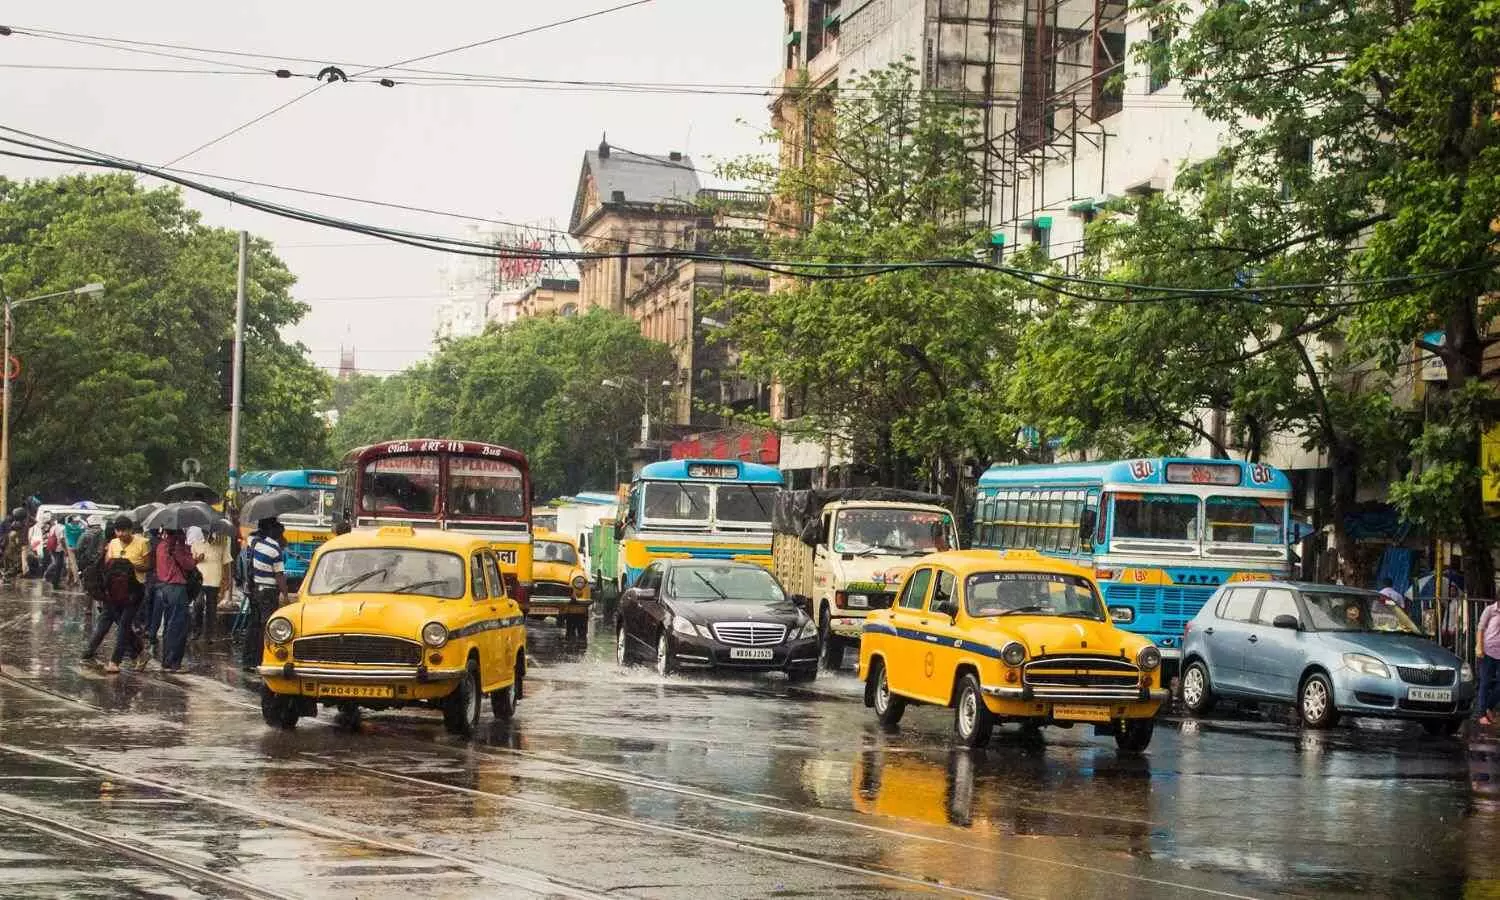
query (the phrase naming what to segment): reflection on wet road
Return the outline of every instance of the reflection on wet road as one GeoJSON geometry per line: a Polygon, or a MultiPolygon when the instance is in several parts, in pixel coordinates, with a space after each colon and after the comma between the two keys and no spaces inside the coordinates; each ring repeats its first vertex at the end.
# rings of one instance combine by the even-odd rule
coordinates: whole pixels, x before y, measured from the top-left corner
{"type": "Polygon", "coordinates": [[[1275,711],[1202,721],[1168,719],[1144,757],[1127,758],[1085,729],[1049,730],[1039,739],[1004,729],[985,752],[954,751],[945,710],[913,709],[898,732],[878,728],[849,672],[793,688],[782,679],[666,678],[614,666],[610,636],[566,649],[550,624],[532,628],[527,694],[514,723],[490,721],[472,743],[447,736],[435,712],[370,713],[356,734],[334,727],[327,713],[287,734],[263,726],[253,682],[236,669],[223,642],[200,647],[186,674],[134,673],[111,676],[77,661],[85,631],[81,597],[45,594],[29,584],[0,594],[0,896],[491,897],[860,897],[909,895],[1016,897],[1485,896],[1498,888],[1500,745],[1489,735],[1430,740],[1411,727],[1363,723],[1326,734],[1304,733],[1275,711]]]}

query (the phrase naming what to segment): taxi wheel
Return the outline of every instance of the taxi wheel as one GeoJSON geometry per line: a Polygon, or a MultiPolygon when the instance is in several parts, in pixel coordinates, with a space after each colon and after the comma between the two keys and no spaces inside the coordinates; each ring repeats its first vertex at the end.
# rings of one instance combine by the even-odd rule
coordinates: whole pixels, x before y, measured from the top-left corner
{"type": "Polygon", "coordinates": [[[657,649],[656,672],[664,677],[675,673],[677,667],[667,631],[664,629],[659,638],[657,649]]]}
{"type": "Polygon", "coordinates": [[[294,696],[277,694],[263,685],[261,691],[261,704],[264,722],[271,727],[283,730],[294,729],[300,717],[300,698],[294,696]]]}
{"type": "Polygon", "coordinates": [[[358,729],[362,718],[362,712],[359,706],[353,703],[343,703],[338,706],[335,721],[336,727],[352,730],[358,729]]]}
{"type": "Polygon", "coordinates": [[[471,662],[458,684],[457,688],[449,695],[443,709],[445,727],[450,733],[462,736],[469,736],[478,728],[481,711],[481,697],[479,689],[477,667],[471,662]]]}
{"type": "Polygon", "coordinates": [[[1155,719],[1127,719],[1117,722],[1114,736],[1117,748],[1120,752],[1131,753],[1139,753],[1145,750],[1149,744],[1154,733],[1155,719]]]}
{"type": "Polygon", "coordinates": [[[522,675],[519,669],[515,674],[513,683],[490,694],[492,713],[497,720],[508,720],[514,716],[517,708],[522,675]]]}
{"type": "Polygon", "coordinates": [[[873,682],[872,705],[881,724],[891,726],[897,725],[903,716],[906,706],[906,699],[891,693],[883,660],[879,660],[873,664],[870,676],[873,682]]]}
{"type": "Polygon", "coordinates": [[[960,740],[966,747],[977,748],[986,746],[989,742],[996,723],[994,715],[985,704],[978,679],[971,673],[966,673],[960,680],[955,709],[955,729],[960,740]]]}
{"type": "Polygon", "coordinates": [[[1207,668],[1201,660],[1194,660],[1187,668],[1182,678],[1181,693],[1186,708],[1192,715],[1204,715],[1212,710],[1215,704],[1207,668]]]}

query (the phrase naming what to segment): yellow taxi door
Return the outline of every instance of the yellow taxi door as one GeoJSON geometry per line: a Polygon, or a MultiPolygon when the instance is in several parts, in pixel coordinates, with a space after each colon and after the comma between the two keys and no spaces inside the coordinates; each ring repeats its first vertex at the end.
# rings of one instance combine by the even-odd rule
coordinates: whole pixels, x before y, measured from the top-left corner
{"type": "Polygon", "coordinates": [[[495,674],[497,680],[502,680],[514,670],[514,657],[524,643],[523,617],[518,602],[505,593],[503,576],[496,557],[487,553],[486,570],[491,579],[491,619],[499,620],[493,629],[495,652],[499,654],[498,670],[495,674]]]}
{"type": "Polygon", "coordinates": [[[934,570],[928,567],[920,567],[913,571],[903,586],[891,613],[891,623],[897,633],[889,638],[886,657],[887,677],[892,692],[910,697],[926,697],[923,673],[923,660],[925,653],[925,640],[919,623],[926,618],[925,605],[933,579],[934,570]]]}
{"type": "Polygon", "coordinates": [[[923,661],[923,694],[945,703],[950,697],[960,653],[961,631],[955,623],[957,607],[959,596],[957,577],[951,572],[939,569],[934,580],[934,586],[923,614],[918,621],[919,628],[928,635],[923,661]]]}
{"type": "Polygon", "coordinates": [[[492,596],[489,571],[493,567],[486,562],[486,552],[477,550],[470,559],[470,571],[472,586],[472,604],[470,624],[475,630],[474,640],[480,656],[480,680],[482,689],[488,691],[498,678],[495,661],[498,657],[499,649],[496,644],[497,630],[490,624],[498,615],[496,603],[498,599],[492,596]]]}

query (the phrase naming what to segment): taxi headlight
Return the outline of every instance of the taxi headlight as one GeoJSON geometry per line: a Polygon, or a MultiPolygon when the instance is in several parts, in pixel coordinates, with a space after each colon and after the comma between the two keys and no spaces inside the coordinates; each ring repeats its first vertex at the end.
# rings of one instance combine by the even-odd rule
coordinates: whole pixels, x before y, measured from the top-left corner
{"type": "Polygon", "coordinates": [[[265,628],[265,636],[273,643],[280,644],[285,643],[293,637],[294,629],[290,620],[280,615],[269,619],[265,628]]]}
{"type": "Polygon", "coordinates": [[[1387,678],[1392,677],[1389,668],[1380,660],[1370,655],[1358,653],[1343,653],[1342,659],[1345,666],[1353,671],[1370,676],[1387,678]]]}
{"type": "Polygon", "coordinates": [[[421,636],[424,644],[433,648],[440,648],[448,642],[449,636],[448,629],[440,622],[430,622],[422,627],[421,636]]]}
{"type": "Polygon", "coordinates": [[[1006,644],[1001,650],[1001,658],[1004,663],[1011,667],[1018,667],[1025,661],[1026,655],[1025,647],[1019,642],[1012,641],[1006,644]]]}
{"type": "Polygon", "coordinates": [[[571,581],[574,592],[581,592],[588,586],[588,580],[582,575],[577,575],[571,581]]]}
{"type": "Polygon", "coordinates": [[[1162,659],[1161,653],[1157,647],[1148,645],[1140,650],[1136,657],[1137,665],[1144,671],[1152,671],[1156,669],[1161,665],[1162,659]]]}

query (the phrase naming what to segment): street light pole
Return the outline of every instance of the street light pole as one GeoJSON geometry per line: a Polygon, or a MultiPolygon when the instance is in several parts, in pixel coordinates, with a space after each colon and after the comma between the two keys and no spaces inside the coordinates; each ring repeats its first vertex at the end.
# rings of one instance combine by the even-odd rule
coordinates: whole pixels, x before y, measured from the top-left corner
{"type": "Polygon", "coordinates": [[[11,351],[13,335],[13,308],[23,304],[67,295],[96,296],[104,292],[103,283],[94,282],[73,289],[45,294],[13,301],[7,297],[4,298],[4,335],[3,384],[0,389],[2,411],[0,411],[0,513],[8,514],[10,508],[8,504],[10,473],[10,424],[11,402],[11,351]]]}

